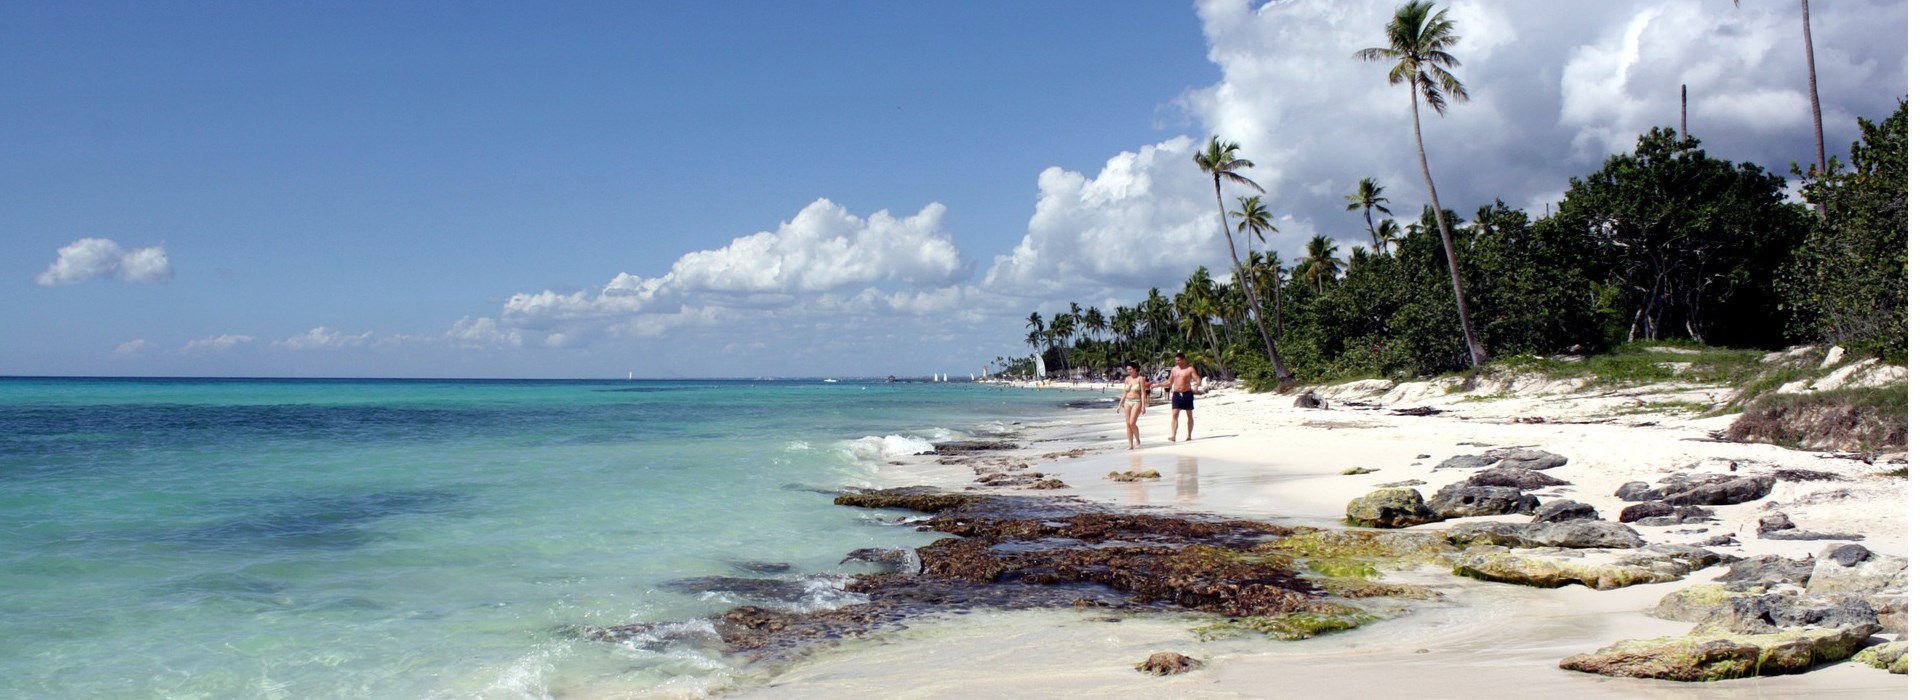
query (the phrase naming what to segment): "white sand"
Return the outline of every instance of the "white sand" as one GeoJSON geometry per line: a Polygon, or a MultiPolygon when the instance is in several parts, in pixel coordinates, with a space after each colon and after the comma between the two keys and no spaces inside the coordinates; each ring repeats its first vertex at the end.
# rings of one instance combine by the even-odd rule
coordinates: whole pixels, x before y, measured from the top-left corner
{"type": "MultiPolygon", "coordinates": [[[[1141,421],[1148,447],[1129,452],[1118,414],[1094,411],[1041,435],[1028,457],[1087,444],[1101,449],[1078,459],[1034,459],[1034,469],[1060,477],[1085,499],[1337,528],[1348,501],[1385,483],[1418,478],[1423,495],[1470,476],[1472,469],[1433,469],[1444,458],[1508,446],[1532,446],[1568,456],[1569,464],[1546,472],[1573,485],[1540,493],[1590,504],[1611,519],[1627,504],[1611,494],[1626,481],[1652,483],[1673,472],[1750,474],[1791,467],[1840,474],[1845,481],[1778,482],[1771,495],[1756,502],[1714,508],[1718,523],[1636,528],[1650,542],[1697,543],[1714,534],[1734,534],[1739,545],[1716,550],[1738,555],[1815,553],[1836,542],[1759,540],[1754,528],[1762,513],[1783,511],[1803,530],[1861,534],[1872,551],[1907,557],[1910,522],[1906,480],[1880,475],[1892,467],[1763,445],[1712,442],[1708,432],[1725,428],[1733,418],[1690,419],[1657,412],[1663,402],[1720,400],[1721,389],[1672,387],[1578,394],[1568,385],[1506,386],[1449,394],[1442,384],[1387,386],[1359,383],[1323,392],[1337,400],[1332,410],[1294,408],[1293,397],[1218,391],[1200,398],[1196,439],[1170,444],[1165,404],[1154,404],[1141,421]],[[1109,471],[1157,469],[1160,480],[1119,484],[1103,478],[1109,471]],[[1446,411],[1434,417],[1396,416],[1384,409],[1425,405],[1446,411]],[[1339,403],[1344,398],[1384,406],[1374,410],[1339,403]],[[1379,470],[1365,475],[1339,475],[1352,466],[1379,470]],[[1600,423],[1519,423],[1524,418],[1600,423]]],[[[1844,662],[1796,676],[1696,684],[1609,678],[1557,669],[1557,660],[1626,639],[1684,633],[1691,625],[1654,619],[1643,612],[1669,591],[1716,577],[1725,569],[1713,566],[1680,582],[1599,592],[1579,587],[1545,590],[1467,580],[1436,570],[1402,575],[1442,591],[1441,602],[1408,604],[1414,612],[1348,632],[1290,643],[1256,637],[1200,642],[1191,631],[1202,619],[1156,616],[1107,621],[1096,613],[1065,611],[975,613],[823,652],[744,697],[1360,697],[1392,693],[1431,697],[1906,697],[1907,678],[1844,662]],[[1131,668],[1153,651],[1180,651],[1208,662],[1201,671],[1168,678],[1143,677],[1131,668]]],[[[962,468],[919,465],[902,480],[953,486],[972,476],[962,468]]],[[[1422,527],[1443,530],[1459,520],[1422,527]]]]}

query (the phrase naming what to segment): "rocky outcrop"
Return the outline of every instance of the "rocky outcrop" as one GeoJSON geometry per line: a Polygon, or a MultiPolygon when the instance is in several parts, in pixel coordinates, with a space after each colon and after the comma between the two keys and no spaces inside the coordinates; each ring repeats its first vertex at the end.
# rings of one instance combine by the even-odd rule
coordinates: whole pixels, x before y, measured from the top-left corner
{"type": "Polygon", "coordinates": [[[1892,673],[1904,675],[1908,674],[1908,640],[1902,640],[1875,645],[1864,648],[1852,657],[1853,661],[1875,668],[1887,670],[1892,673]]]}
{"type": "Polygon", "coordinates": [[[1500,448],[1486,454],[1500,458],[1495,467],[1519,468],[1533,470],[1543,470],[1563,466],[1568,463],[1568,459],[1563,455],[1532,448],[1500,448]]]}
{"type": "Polygon", "coordinates": [[[1545,523],[1564,522],[1580,520],[1598,520],[1599,516],[1593,505],[1562,499],[1549,502],[1543,505],[1535,511],[1534,523],[1545,523]]]}
{"type": "Polygon", "coordinates": [[[1726,573],[1713,580],[1724,582],[1726,588],[1736,592],[1749,591],[1764,591],[1781,584],[1802,587],[1806,585],[1812,574],[1814,562],[1812,557],[1793,559],[1776,555],[1764,555],[1733,562],[1726,573]]]}
{"type": "Polygon", "coordinates": [[[1683,681],[1712,681],[1766,675],[1800,673],[1817,664],[1847,659],[1860,649],[1871,632],[1867,625],[1843,630],[1812,628],[1757,635],[1731,634],[1692,635],[1620,642],[1590,654],[1580,654],[1561,660],[1560,668],[1604,675],[1683,681]]]}
{"type": "Polygon", "coordinates": [[[1347,522],[1355,526],[1383,528],[1401,528],[1438,521],[1440,517],[1427,507],[1421,494],[1413,488],[1388,488],[1374,491],[1352,501],[1347,505],[1346,514],[1347,522]]]}
{"type": "Polygon", "coordinates": [[[1565,486],[1571,483],[1556,478],[1536,470],[1510,466],[1499,466],[1477,472],[1470,477],[1466,483],[1478,486],[1492,486],[1516,488],[1523,490],[1532,490],[1554,486],[1565,486]]]}
{"type": "Polygon", "coordinates": [[[1202,665],[1200,661],[1176,652],[1156,652],[1147,659],[1135,666],[1136,670],[1145,674],[1157,676],[1176,675],[1197,669],[1202,665]]]}
{"type": "Polygon", "coordinates": [[[1435,469],[1458,468],[1480,468],[1492,465],[1498,467],[1535,470],[1549,469],[1565,465],[1568,461],[1565,456],[1533,448],[1513,447],[1492,449],[1477,455],[1461,455],[1450,458],[1436,465],[1435,469]]]}
{"type": "Polygon", "coordinates": [[[1515,549],[1493,546],[1476,546],[1470,548],[1456,559],[1454,574],[1478,579],[1547,588],[1577,584],[1598,590],[1608,590],[1646,583],[1663,583],[1679,580],[1687,574],[1717,561],[1717,556],[1705,551],[1663,551],[1652,547],[1627,550],[1539,548],[1515,549]]]}
{"type": "Polygon", "coordinates": [[[1477,486],[1464,482],[1443,486],[1425,506],[1436,516],[1442,519],[1520,513],[1532,513],[1539,505],[1539,498],[1525,494],[1516,488],[1492,486],[1477,486]]]}
{"type": "Polygon", "coordinates": [[[1676,506],[1666,501],[1648,501],[1627,506],[1623,509],[1618,519],[1623,523],[1645,522],[1648,526],[1709,522],[1713,520],[1712,512],[1696,506],[1676,506]]]}
{"type": "Polygon", "coordinates": [[[1455,526],[1448,531],[1449,539],[1459,546],[1491,545],[1519,548],[1547,547],[1571,549],[1632,549],[1642,547],[1645,543],[1633,529],[1623,524],[1596,520],[1574,520],[1548,523],[1468,523],[1455,526]]]}
{"type": "Polygon", "coordinates": [[[1660,500],[1677,506],[1686,505],[1712,506],[1736,504],[1757,500],[1770,494],[1776,480],[1771,476],[1728,477],[1724,475],[1710,475],[1703,478],[1679,481],[1666,489],[1660,500]]]}

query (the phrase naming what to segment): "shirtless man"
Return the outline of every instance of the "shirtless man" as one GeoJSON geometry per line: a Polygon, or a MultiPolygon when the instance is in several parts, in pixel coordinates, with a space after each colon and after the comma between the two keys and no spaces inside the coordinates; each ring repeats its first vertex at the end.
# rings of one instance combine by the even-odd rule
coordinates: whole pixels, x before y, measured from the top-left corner
{"type": "Polygon", "coordinates": [[[1183,410],[1186,414],[1187,430],[1187,440],[1192,440],[1194,397],[1194,386],[1198,379],[1197,370],[1188,364],[1184,353],[1175,353],[1175,366],[1171,371],[1165,386],[1168,390],[1171,398],[1172,428],[1172,435],[1168,440],[1173,441],[1178,440],[1180,415],[1183,410]]]}

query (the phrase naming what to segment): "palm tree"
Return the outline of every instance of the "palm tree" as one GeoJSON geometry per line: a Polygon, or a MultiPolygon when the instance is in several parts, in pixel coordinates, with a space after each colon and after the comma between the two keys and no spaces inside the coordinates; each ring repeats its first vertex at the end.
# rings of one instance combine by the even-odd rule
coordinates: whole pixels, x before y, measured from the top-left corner
{"type": "Polygon", "coordinates": [[[1189,278],[1182,291],[1174,296],[1174,305],[1179,317],[1178,325],[1183,338],[1189,342],[1205,342],[1214,367],[1224,366],[1217,336],[1214,329],[1213,317],[1220,314],[1221,304],[1215,292],[1215,285],[1204,267],[1200,267],[1189,278]]]}
{"type": "MultiPolygon", "coordinates": [[[[1108,327],[1108,322],[1101,310],[1096,306],[1090,306],[1083,310],[1080,319],[1080,325],[1087,336],[1094,339],[1098,346],[1098,335],[1106,331],[1108,327]]],[[[1103,362],[1099,365],[1104,369],[1107,365],[1103,362]]]]}
{"type": "Polygon", "coordinates": [[[1297,260],[1299,267],[1298,280],[1311,280],[1315,285],[1315,293],[1323,293],[1325,280],[1336,277],[1346,266],[1345,262],[1336,257],[1336,250],[1331,238],[1324,235],[1316,235],[1309,240],[1306,247],[1307,255],[1297,260]]]}
{"type": "Polygon", "coordinates": [[[1390,218],[1379,222],[1376,228],[1374,236],[1381,246],[1392,245],[1397,247],[1402,239],[1402,233],[1399,224],[1390,218]]]}
{"type": "Polygon", "coordinates": [[[1439,116],[1444,116],[1448,95],[1462,102],[1469,100],[1466,89],[1447,69],[1459,64],[1446,50],[1459,41],[1453,30],[1454,25],[1444,9],[1429,15],[1433,3],[1425,0],[1412,0],[1396,10],[1394,17],[1385,27],[1387,47],[1361,49],[1354,57],[1365,61],[1385,60],[1395,61],[1388,74],[1390,84],[1408,83],[1410,91],[1414,132],[1418,156],[1436,215],[1471,366],[1476,369],[1486,361],[1487,353],[1476,338],[1470,318],[1449,224],[1442,208],[1428,164],[1420,126],[1420,105],[1424,102],[1439,116]]]}
{"type": "Polygon", "coordinates": [[[1393,213],[1383,205],[1391,201],[1384,196],[1384,190],[1371,176],[1360,180],[1356,192],[1346,196],[1347,210],[1362,209],[1370,237],[1373,237],[1373,248],[1375,253],[1381,252],[1383,243],[1379,238],[1370,212],[1377,210],[1389,216],[1393,213]]]}
{"type": "Polygon", "coordinates": [[[1256,191],[1264,193],[1257,183],[1235,171],[1254,166],[1251,162],[1240,158],[1237,153],[1239,145],[1233,142],[1222,142],[1216,134],[1205,149],[1194,154],[1194,161],[1199,168],[1211,176],[1225,236],[1236,275],[1260,333],[1271,365],[1278,380],[1276,388],[1283,389],[1291,384],[1292,374],[1281,361],[1261,310],[1261,305],[1252,301],[1256,298],[1247,287],[1248,282],[1232,238],[1224,205],[1221,182],[1224,179],[1250,187],[1256,191]]]}
{"type": "Polygon", "coordinates": [[[1063,379],[1071,377],[1070,368],[1067,364],[1069,360],[1068,354],[1069,342],[1074,334],[1077,323],[1075,316],[1065,313],[1057,313],[1053,318],[1049,328],[1049,335],[1053,338],[1061,360],[1061,368],[1063,372],[1063,379]]]}
{"type": "Polygon", "coordinates": [[[1265,244],[1264,233],[1278,230],[1272,224],[1271,214],[1258,196],[1236,198],[1240,208],[1232,212],[1232,216],[1237,222],[1234,226],[1234,230],[1241,232],[1245,237],[1250,256],[1255,255],[1253,243],[1256,239],[1265,244]]]}

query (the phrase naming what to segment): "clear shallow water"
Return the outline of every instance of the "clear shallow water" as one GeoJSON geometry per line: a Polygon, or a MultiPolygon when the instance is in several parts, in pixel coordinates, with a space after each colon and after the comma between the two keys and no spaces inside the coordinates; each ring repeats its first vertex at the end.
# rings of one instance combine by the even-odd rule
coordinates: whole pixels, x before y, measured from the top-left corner
{"type": "MultiPolygon", "coordinates": [[[[857,570],[839,563],[852,548],[922,545],[925,535],[875,524],[869,513],[836,507],[817,489],[886,482],[887,456],[936,440],[1058,415],[1061,395],[968,385],[721,381],[78,380],[0,378],[0,643],[0,697],[546,697],[581,692],[645,695],[726,686],[740,674],[709,654],[577,641],[564,631],[570,625],[693,620],[741,601],[662,588],[662,582],[689,576],[748,575],[739,562],[790,563],[786,577],[857,570]]],[[[832,604],[836,594],[822,589],[817,604],[832,604]]]]}

